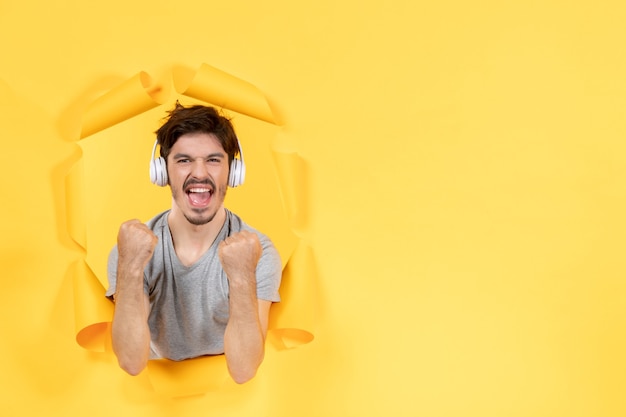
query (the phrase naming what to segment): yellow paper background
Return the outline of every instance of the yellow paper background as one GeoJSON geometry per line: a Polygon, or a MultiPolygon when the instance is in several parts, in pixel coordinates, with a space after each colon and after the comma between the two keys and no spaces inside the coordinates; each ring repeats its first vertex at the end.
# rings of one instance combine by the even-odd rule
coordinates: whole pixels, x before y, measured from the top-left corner
{"type": "MultiPolygon", "coordinates": [[[[2,139],[2,283],[0,361],[3,377],[0,401],[4,415],[185,416],[207,415],[510,416],[624,416],[625,296],[623,248],[626,177],[626,101],[625,8],[619,1],[473,2],[429,2],[393,0],[384,3],[324,0],[308,4],[287,1],[171,2],[154,1],[87,3],[64,0],[52,3],[0,2],[0,132],[2,139]],[[143,71],[161,81],[176,66],[197,69],[204,62],[251,83],[265,93],[283,128],[278,141],[285,152],[295,152],[308,184],[307,195],[292,197],[307,204],[293,225],[314,257],[318,279],[315,340],[299,348],[280,351],[270,348],[258,377],[242,387],[227,380],[218,392],[175,398],[154,392],[147,372],[134,379],[122,373],[109,354],[85,350],[76,341],[73,273],[86,255],[68,233],[65,178],[82,156],[75,141],[83,115],[94,99],[143,71]]],[[[149,144],[150,130],[136,128],[149,144]]],[[[269,156],[280,170],[281,157],[269,156]]]]}

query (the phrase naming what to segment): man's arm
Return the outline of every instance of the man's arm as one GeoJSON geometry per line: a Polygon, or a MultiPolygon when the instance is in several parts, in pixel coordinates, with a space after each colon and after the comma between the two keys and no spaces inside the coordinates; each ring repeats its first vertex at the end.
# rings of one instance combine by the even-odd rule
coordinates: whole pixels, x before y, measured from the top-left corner
{"type": "Polygon", "coordinates": [[[253,304],[242,300],[236,301],[231,298],[230,304],[231,313],[224,337],[225,354],[230,375],[234,381],[240,384],[247,382],[254,377],[264,358],[265,348],[265,338],[267,331],[267,324],[271,302],[264,300],[256,300],[253,304]],[[258,311],[252,311],[255,307],[258,311]]]}
{"type": "Polygon", "coordinates": [[[243,231],[232,235],[220,243],[219,254],[221,262],[229,282],[229,318],[224,337],[224,346],[226,359],[229,372],[234,381],[241,384],[246,382],[254,377],[258,368],[264,359],[266,335],[271,301],[257,300],[256,285],[256,267],[262,251],[260,243],[256,234],[247,231],[243,231]]]}
{"type": "Polygon", "coordinates": [[[132,220],[121,225],[118,237],[118,260],[115,299],[115,307],[112,325],[112,340],[113,350],[117,357],[120,367],[132,375],[138,375],[146,366],[149,358],[150,344],[150,332],[148,324],[148,317],[150,309],[148,296],[145,294],[143,280],[145,266],[152,256],[157,240],[156,236],[142,223],[136,220],[132,220]]]}

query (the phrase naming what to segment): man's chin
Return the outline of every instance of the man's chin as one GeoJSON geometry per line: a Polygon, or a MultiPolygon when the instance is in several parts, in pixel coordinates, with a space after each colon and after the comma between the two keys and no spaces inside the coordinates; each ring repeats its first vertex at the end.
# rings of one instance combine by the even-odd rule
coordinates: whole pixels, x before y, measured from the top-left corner
{"type": "MultiPolygon", "coordinates": [[[[198,213],[192,216],[185,214],[185,217],[188,222],[193,225],[200,226],[210,223],[214,218],[216,214],[215,212],[211,214],[207,213],[203,214],[198,213]]],[[[207,210],[203,210],[201,211],[205,211],[207,210]]]]}
{"type": "Polygon", "coordinates": [[[205,218],[191,218],[187,216],[185,216],[186,220],[191,224],[195,226],[201,226],[206,224],[210,222],[211,221],[205,218]]]}

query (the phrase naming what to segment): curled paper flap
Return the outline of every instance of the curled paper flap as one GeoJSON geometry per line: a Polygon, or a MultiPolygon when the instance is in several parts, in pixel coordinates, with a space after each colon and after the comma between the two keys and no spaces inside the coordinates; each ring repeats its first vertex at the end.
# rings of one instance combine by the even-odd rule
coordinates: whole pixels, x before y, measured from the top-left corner
{"type": "Polygon", "coordinates": [[[307,216],[306,209],[307,205],[305,192],[307,180],[306,169],[304,160],[295,152],[284,152],[275,150],[273,154],[277,169],[280,184],[281,196],[290,219],[292,229],[298,236],[302,237],[306,228],[306,222],[307,216]]]}
{"type": "Polygon", "coordinates": [[[228,374],[225,357],[223,355],[201,357],[178,362],[162,359],[149,361],[147,367],[149,379],[155,391],[162,395],[170,397],[179,397],[197,395],[212,391],[216,391],[220,389],[228,378],[228,374]]]}
{"type": "Polygon", "coordinates": [[[80,346],[93,351],[104,352],[108,344],[110,320],[113,314],[113,305],[109,300],[104,297],[104,289],[84,260],[80,260],[75,264],[73,285],[74,291],[75,324],[76,332],[76,339],[80,346]]]}
{"type": "Polygon", "coordinates": [[[84,177],[83,160],[81,159],[73,165],[65,179],[66,220],[69,235],[74,241],[82,247],[86,249],[86,223],[83,197],[84,177]]]}
{"type": "Polygon", "coordinates": [[[255,86],[232,75],[203,63],[200,68],[195,74],[184,68],[179,68],[173,71],[173,79],[176,91],[186,96],[194,98],[234,111],[271,123],[276,124],[275,118],[263,93],[255,86]]]}
{"type": "Polygon", "coordinates": [[[317,275],[316,266],[311,248],[302,241],[300,241],[283,272],[281,286],[281,302],[273,305],[270,316],[268,334],[275,347],[279,349],[293,348],[310,342],[314,339],[313,332],[315,321],[315,313],[317,309],[317,293],[316,289],[317,275]]]}
{"type": "Polygon", "coordinates": [[[162,85],[155,83],[151,77],[145,72],[141,72],[92,102],[83,117],[81,139],[135,116],[155,107],[163,102],[165,93],[162,85]]]}

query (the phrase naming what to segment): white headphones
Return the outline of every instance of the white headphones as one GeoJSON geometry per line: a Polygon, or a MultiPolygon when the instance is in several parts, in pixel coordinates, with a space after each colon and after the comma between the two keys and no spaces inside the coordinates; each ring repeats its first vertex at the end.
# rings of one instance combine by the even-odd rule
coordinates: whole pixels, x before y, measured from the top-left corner
{"type": "MultiPolygon", "coordinates": [[[[161,157],[155,158],[156,154],[156,149],[158,144],[158,140],[156,140],[153,147],[152,156],[150,163],[150,179],[153,184],[160,186],[166,186],[168,183],[168,178],[165,158],[161,157]]],[[[237,138],[237,144],[241,160],[235,157],[231,161],[228,185],[233,188],[243,184],[246,171],[243,154],[241,147],[237,138]]]]}

